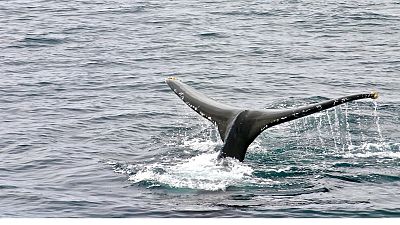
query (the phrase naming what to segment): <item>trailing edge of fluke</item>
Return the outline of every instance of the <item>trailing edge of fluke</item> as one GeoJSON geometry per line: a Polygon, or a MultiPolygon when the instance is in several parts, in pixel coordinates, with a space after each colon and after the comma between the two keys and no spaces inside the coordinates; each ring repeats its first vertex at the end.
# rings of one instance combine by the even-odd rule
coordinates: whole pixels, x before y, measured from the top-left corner
{"type": "Polygon", "coordinates": [[[202,116],[209,120],[217,126],[221,138],[224,144],[219,154],[218,158],[233,157],[243,162],[248,146],[252,143],[256,137],[266,129],[279,124],[299,118],[348,102],[360,99],[369,98],[378,99],[378,92],[373,92],[366,94],[356,94],[329,100],[319,103],[292,109],[281,109],[253,110],[234,107],[218,102],[202,94],[191,87],[185,84],[174,77],[169,77],[165,81],[173,91],[191,108],[202,116]]]}

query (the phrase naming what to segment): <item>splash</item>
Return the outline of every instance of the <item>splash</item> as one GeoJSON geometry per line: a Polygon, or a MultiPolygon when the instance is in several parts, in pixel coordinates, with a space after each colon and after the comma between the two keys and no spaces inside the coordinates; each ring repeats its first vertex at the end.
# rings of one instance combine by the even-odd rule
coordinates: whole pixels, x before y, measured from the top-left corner
{"type": "Polygon", "coordinates": [[[354,146],[353,151],[347,153],[342,156],[345,158],[384,158],[399,159],[400,157],[400,143],[388,143],[381,142],[377,143],[363,143],[362,145],[358,146],[354,146]]]}
{"type": "Polygon", "coordinates": [[[384,141],[382,133],[380,126],[379,119],[380,121],[380,117],[378,115],[378,105],[377,101],[374,101],[374,112],[375,122],[377,127],[377,131],[379,136],[379,142],[381,143],[385,142],[384,141]]]}
{"type": "Polygon", "coordinates": [[[374,152],[356,153],[348,153],[343,156],[345,158],[387,158],[396,159],[400,159],[400,152],[392,152],[386,151],[388,152],[374,152]]]}
{"type": "Polygon", "coordinates": [[[337,142],[335,132],[333,128],[333,124],[331,118],[329,114],[329,109],[328,111],[327,109],[326,114],[328,121],[331,134],[331,135],[333,138],[333,139],[335,150],[338,150],[337,142]]]}
{"type": "Polygon", "coordinates": [[[161,165],[157,163],[148,166],[144,169],[129,177],[130,180],[136,183],[143,181],[151,181],[177,188],[184,188],[208,190],[214,191],[219,190],[226,190],[227,187],[240,183],[252,174],[253,170],[250,166],[245,165],[234,159],[226,159],[219,161],[216,159],[218,153],[206,153],[192,158],[176,165],[161,165]]]}
{"type": "Polygon", "coordinates": [[[353,144],[351,135],[350,131],[350,127],[348,111],[348,103],[346,103],[345,106],[345,118],[346,124],[347,138],[346,136],[348,148],[351,149],[353,148],[353,144]]]}
{"type": "MultiPolygon", "coordinates": [[[[123,165],[119,163],[108,162],[108,164],[113,165],[115,172],[129,175],[129,180],[134,183],[140,185],[144,184],[147,188],[164,187],[188,189],[201,190],[216,191],[220,190],[224,191],[229,187],[255,186],[259,187],[276,183],[277,182],[267,178],[262,178],[255,176],[253,168],[246,163],[242,163],[235,159],[231,158],[217,159],[219,153],[215,151],[216,147],[220,144],[219,141],[214,141],[208,137],[194,138],[190,139],[185,137],[180,144],[175,147],[186,149],[193,153],[197,152],[199,154],[186,159],[178,158],[174,158],[168,161],[158,160],[151,162],[142,162],[133,164],[123,165]]],[[[249,147],[250,150],[260,149],[260,139],[249,147]]]]}
{"type": "MultiPolygon", "coordinates": [[[[216,191],[221,190],[225,191],[228,187],[268,187],[272,185],[279,185],[283,182],[293,182],[289,181],[276,180],[274,176],[268,174],[281,173],[289,169],[277,167],[273,165],[261,166],[262,172],[256,171],[249,165],[256,165],[259,170],[260,165],[250,159],[248,164],[229,158],[217,160],[218,148],[223,144],[220,140],[216,129],[211,125],[203,122],[198,125],[199,129],[189,130],[190,134],[185,132],[173,137],[175,141],[166,145],[173,154],[157,157],[150,161],[133,163],[129,165],[119,166],[114,166],[115,172],[127,174],[131,182],[148,188],[161,187],[216,191]],[[177,153],[185,153],[180,157],[175,157],[177,153]]],[[[276,127],[275,131],[282,132],[288,131],[295,132],[299,142],[299,154],[291,153],[296,157],[301,158],[311,156],[322,148],[335,148],[331,150],[326,149],[319,153],[328,155],[332,154],[339,155],[344,158],[381,158],[400,159],[399,144],[388,144],[384,142],[380,128],[377,112],[377,106],[375,106],[374,119],[379,135],[370,135],[365,139],[364,128],[356,114],[349,114],[349,104],[344,107],[340,107],[308,117],[286,125],[276,127]],[[309,153],[305,154],[304,146],[311,146],[309,153]],[[360,131],[350,132],[358,127],[360,131]],[[317,135],[306,135],[313,132],[317,135]],[[356,135],[360,134],[362,138],[356,135]]],[[[248,151],[257,156],[271,154],[276,161],[276,153],[269,153],[264,145],[265,140],[272,144],[281,143],[281,139],[274,143],[270,138],[258,138],[249,146],[248,151]]],[[[278,161],[280,156],[285,154],[285,150],[282,154],[278,152],[278,161]]],[[[285,145],[282,149],[286,149],[285,145]]]]}
{"type": "Polygon", "coordinates": [[[182,146],[184,147],[188,147],[191,149],[203,152],[207,152],[211,150],[209,149],[213,149],[219,144],[211,140],[203,140],[199,138],[194,138],[192,139],[183,140],[182,146]]]}

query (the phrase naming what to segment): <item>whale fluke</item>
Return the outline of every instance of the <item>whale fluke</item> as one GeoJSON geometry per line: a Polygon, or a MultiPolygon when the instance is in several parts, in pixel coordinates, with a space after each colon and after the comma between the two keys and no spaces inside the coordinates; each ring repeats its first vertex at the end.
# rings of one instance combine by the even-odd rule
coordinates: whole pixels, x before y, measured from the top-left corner
{"type": "Polygon", "coordinates": [[[225,140],[226,132],[229,124],[233,119],[241,110],[237,108],[218,102],[202,94],[191,87],[181,82],[173,77],[169,77],[171,78],[167,78],[166,82],[170,87],[188,106],[201,115],[216,125],[217,125],[220,136],[223,141],[225,140]]]}
{"type": "Polygon", "coordinates": [[[375,99],[378,98],[378,92],[373,92],[366,94],[359,94],[351,95],[310,105],[292,109],[276,109],[256,110],[244,109],[235,107],[222,103],[216,101],[202,94],[191,87],[178,80],[174,77],[169,77],[165,81],[175,93],[190,107],[198,113],[216,125],[217,125],[220,136],[224,144],[219,154],[218,158],[231,157],[243,162],[248,147],[254,140],[254,139],[266,129],[279,124],[299,118],[348,102],[360,99],[369,98],[375,99]]]}

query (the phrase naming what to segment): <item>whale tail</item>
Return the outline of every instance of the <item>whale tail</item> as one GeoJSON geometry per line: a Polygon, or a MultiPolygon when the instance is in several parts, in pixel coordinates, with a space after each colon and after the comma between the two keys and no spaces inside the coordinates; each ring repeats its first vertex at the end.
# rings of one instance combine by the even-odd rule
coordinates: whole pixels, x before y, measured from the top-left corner
{"type": "Polygon", "coordinates": [[[216,125],[217,125],[220,136],[224,144],[219,154],[218,158],[231,157],[243,162],[248,147],[254,140],[254,139],[266,129],[273,126],[299,118],[342,104],[347,102],[365,98],[370,98],[374,99],[378,98],[378,93],[374,92],[366,94],[359,94],[351,95],[306,106],[292,109],[266,110],[251,110],[234,107],[216,101],[208,97],[173,77],[166,78],[166,82],[175,93],[192,109],[216,125]]]}

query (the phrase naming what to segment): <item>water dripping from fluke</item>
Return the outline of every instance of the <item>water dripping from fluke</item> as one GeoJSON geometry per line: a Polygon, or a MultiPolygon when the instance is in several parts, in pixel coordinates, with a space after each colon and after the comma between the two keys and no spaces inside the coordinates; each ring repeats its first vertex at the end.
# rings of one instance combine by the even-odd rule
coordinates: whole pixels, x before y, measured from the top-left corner
{"type": "Polygon", "coordinates": [[[376,101],[374,101],[374,117],[377,129],[377,130],[379,137],[379,141],[380,143],[384,143],[384,140],[380,126],[380,118],[378,114],[378,102],[376,101]]]}

